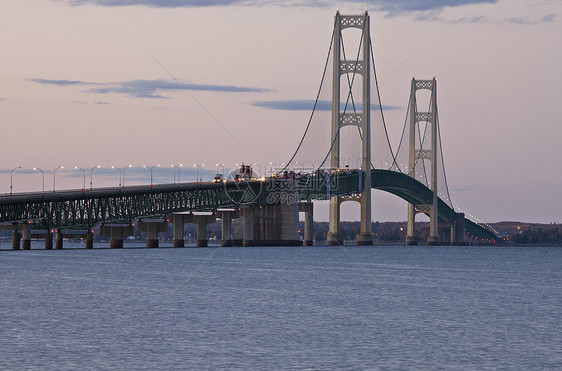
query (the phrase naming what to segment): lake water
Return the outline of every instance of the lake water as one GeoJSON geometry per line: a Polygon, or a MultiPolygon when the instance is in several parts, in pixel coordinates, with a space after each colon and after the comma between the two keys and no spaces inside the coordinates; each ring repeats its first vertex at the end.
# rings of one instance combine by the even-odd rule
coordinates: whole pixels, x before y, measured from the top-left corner
{"type": "Polygon", "coordinates": [[[0,251],[0,369],[45,370],[108,369],[131,370],[179,369],[401,369],[562,369],[562,247],[434,247],[416,246],[334,247],[307,247],[195,248],[60,250],[0,251]]]}

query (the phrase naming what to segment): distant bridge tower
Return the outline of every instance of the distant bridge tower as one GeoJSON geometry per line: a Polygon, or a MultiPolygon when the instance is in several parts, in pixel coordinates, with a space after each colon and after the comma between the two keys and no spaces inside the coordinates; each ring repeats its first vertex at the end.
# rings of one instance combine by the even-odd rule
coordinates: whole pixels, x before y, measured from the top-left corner
{"type": "MultiPolygon", "coordinates": [[[[330,160],[332,168],[340,168],[340,139],[339,132],[342,127],[348,125],[354,125],[360,128],[362,135],[362,162],[361,167],[365,174],[364,187],[360,194],[359,199],[355,199],[361,203],[361,220],[360,233],[357,237],[357,245],[369,245],[373,244],[371,229],[371,170],[370,97],[370,37],[369,16],[367,12],[363,15],[343,16],[338,11],[335,16],[335,24],[333,46],[333,80],[332,103],[332,121],[331,138],[333,143],[330,160]],[[340,88],[340,80],[342,75],[358,73],[362,76],[362,112],[357,113],[340,112],[340,106],[341,93],[340,88]],[[362,60],[341,60],[341,49],[342,45],[341,31],[347,28],[357,28],[362,30],[362,60]]],[[[326,242],[330,245],[342,244],[343,240],[340,231],[340,203],[351,199],[332,195],[330,199],[330,207],[329,230],[326,242]]]]}
{"type": "Polygon", "coordinates": [[[439,242],[438,223],[438,189],[437,174],[438,160],[437,137],[438,133],[437,120],[437,89],[436,78],[430,80],[420,80],[412,79],[410,100],[409,105],[410,109],[409,114],[409,162],[410,176],[416,178],[416,165],[428,159],[431,164],[431,177],[430,188],[433,193],[432,204],[420,205],[408,204],[408,217],[406,242],[410,245],[417,243],[415,232],[415,213],[425,213],[429,215],[430,219],[430,234],[427,241],[428,244],[436,244],[439,242]],[[418,148],[416,138],[416,132],[420,132],[418,127],[420,122],[429,123],[431,132],[431,148],[418,148]],[[416,92],[422,89],[426,89],[431,91],[429,112],[419,112],[417,109],[416,92]]]}

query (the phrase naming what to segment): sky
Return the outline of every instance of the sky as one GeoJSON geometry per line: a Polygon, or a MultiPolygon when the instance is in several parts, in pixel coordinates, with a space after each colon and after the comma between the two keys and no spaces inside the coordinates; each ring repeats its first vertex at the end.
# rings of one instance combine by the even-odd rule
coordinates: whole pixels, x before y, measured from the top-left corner
{"type": "MultiPolygon", "coordinates": [[[[482,221],[562,222],[562,152],[559,108],[562,82],[562,2],[558,0],[513,0],[407,1],[255,0],[2,0],[0,7],[0,120],[2,127],[0,166],[0,194],[54,189],[89,187],[116,186],[122,174],[126,185],[150,183],[149,166],[161,165],[152,169],[154,183],[195,180],[201,168],[205,178],[244,161],[262,172],[269,161],[278,164],[291,158],[311,114],[305,109],[315,99],[330,41],[334,14],[362,14],[367,8],[371,18],[371,33],[383,106],[392,142],[397,144],[404,121],[412,76],[421,79],[436,77],[438,84],[438,108],[445,165],[452,201],[457,208],[482,221]]],[[[407,215],[405,202],[381,191],[373,191],[373,221],[403,221],[407,215]]],[[[355,202],[343,204],[343,219],[358,220],[360,210],[355,202]]],[[[326,204],[318,205],[315,220],[327,220],[326,204]]]]}

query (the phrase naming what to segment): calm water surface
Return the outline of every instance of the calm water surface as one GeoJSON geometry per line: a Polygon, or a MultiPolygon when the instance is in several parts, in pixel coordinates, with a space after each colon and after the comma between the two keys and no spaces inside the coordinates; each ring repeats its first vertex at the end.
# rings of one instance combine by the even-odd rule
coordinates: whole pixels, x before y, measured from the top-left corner
{"type": "Polygon", "coordinates": [[[183,369],[562,369],[562,248],[536,247],[414,247],[392,246],[360,247],[317,247],[286,247],[151,249],[125,249],[0,251],[0,369],[25,370],[125,369],[130,370],[183,369]]]}

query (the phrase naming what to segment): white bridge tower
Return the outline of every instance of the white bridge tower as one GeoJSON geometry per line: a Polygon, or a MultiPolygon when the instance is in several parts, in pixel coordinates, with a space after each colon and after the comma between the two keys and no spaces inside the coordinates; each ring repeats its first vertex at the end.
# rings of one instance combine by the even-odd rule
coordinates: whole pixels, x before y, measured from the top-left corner
{"type": "Polygon", "coordinates": [[[361,168],[364,174],[363,188],[358,197],[349,197],[331,196],[330,201],[329,231],[326,242],[330,245],[342,244],[343,240],[340,231],[340,204],[345,201],[355,200],[361,204],[361,221],[360,232],[357,236],[357,245],[369,245],[373,244],[371,229],[371,147],[370,116],[370,70],[371,66],[370,49],[370,37],[369,16],[367,12],[363,15],[354,15],[350,16],[340,15],[338,11],[335,16],[335,24],[333,46],[333,77],[331,133],[332,145],[330,161],[333,169],[340,169],[340,129],[347,125],[354,125],[360,128],[362,139],[362,155],[361,168]],[[362,112],[341,112],[340,104],[341,96],[340,83],[341,77],[347,74],[358,74],[362,76],[362,112]],[[357,28],[362,30],[362,42],[361,46],[362,60],[341,60],[341,50],[342,44],[341,31],[347,28],[357,28]]]}
{"type": "Polygon", "coordinates": [[[412,79],[409,107],[409,166],[410,176],[416,178],[416,165],[421,164],[426,160],[430,161],[431,165],[431,175],[430,188],[433,194],[431,203],[420,205],[408,204],[408,214],[406,242],[410,245],[417,244],[417,239],[415,235],[415,215],[418,213],[424,213],[430,216],[430,233],[427,242],[429,244],[439,244],[438,216],[438,183],[437,178],[438,156],[437,142],[438,138],[437,105],[437,87],[436,78],[430,80],[420,80],[412,79]],[[430,127],[431,141],[430,147],[419,148],[415,133],[419,132],[419,122],[429,123],[430,127]],[[430,90],[431,94],[430,99],[429,112],[418,112],[417,105],[416,92],[423,89],[430,90]]]}

